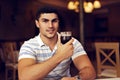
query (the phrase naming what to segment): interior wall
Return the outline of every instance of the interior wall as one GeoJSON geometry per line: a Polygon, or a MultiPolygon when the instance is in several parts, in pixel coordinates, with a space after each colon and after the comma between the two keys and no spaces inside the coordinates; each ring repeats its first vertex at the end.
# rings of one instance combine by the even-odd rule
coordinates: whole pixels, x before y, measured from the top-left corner
{"type": "Polygon", "coordinates": [[[103,9],[99,9],[90,14],[85,14],[85,30],[86,34],[85,32],[86,37],[120,37],[120,32],[119,30],[120,26],[120,22],[119,18],[120,20],[120,14],[119,16],[120,12],[120,9],[119,11],[120,7],[120,4],[112,4],[114,5],[110,5],[103,7],[101,8],[103,9]],[[99,24],[97,26],[95,25],[96,23],[97,21],[99,24]],[[97,28],[98,30],[98,31],[96,30],[97,28]]]}
{"type": "Polygon", "coordinates": [[[6,1],[0,1],[1,10],[0,13],[1,11],[0,24],[0,39],[3,40],[17,40],[21,39],[28,38],[34,35],[35,31],[35,29],[33,28],[36,28],[32,26],[34,26],[32,20],[33,17],[31,16],[33,16],[32,12],[28,11],[30,12],[27,11],[27,8],[29,11],[28,6],[29,7],[25,1],[21,3],[17,2],[8,1],[4,0],[6,1]]]}
{"type": "MultiPolygon", "coordinates": [[[[12,1],[6,0],[0,0],[0,40],[23,40],[28,39],[36,35],[37,34],[36,31],[37,28],[35,27],[34,20],[34,16],[38,7],[41,6],[46,5],[46,4],[38,2],[34,0],[10,0],[12,1]]],[[[112,36],[119,37],[120,35],[119,27],[120,25],[120,9],[120,5],[118,4],[113,4],[115,5],[110,5],[103,7],[99,10],[97,10],[90,14],[84,14],[84,29],[85,37],[90,37],[88,38],[95,37],[101,37],[112,36]],[[96,20],[99,22],[98,26],[94,25],[96,24],[96,20]],[[99,26],[101,25],[103,25],[103,27],[99,26]],[[99,30],[98,27],[99,27],[101,28],[99,30]],[[97,28],[99,31],[96,31],[97,28]]],[[[79,40],[79,21],[79,13],[75,13],[74,11],[70,11],[62,8],[59,8],[59,9],[62,14],[64,22],[65,20],[65,25],[61,26],[61,30],[72,30],[73,32],[73,36],[77,38],[79,40]]]]}
{"type": "MultiPolygon", "coordinates": [[[[3,0],[5,1],[0,1],[0,40],[25,40],[30,38],[33,37],[39,33],[35,32],[37,31],[37,29],[34,22],[34,18],[36,11],[38,7],[46,5],[46,4],[38,2],[39,1],[29,0],[13,0],[11,1],[7,0],[3,0]]],[[[74,11],[69,11],[65,9],[58,8],[62,14],[61,15],[63,16],[63,20],[65,24],[66,25],[61,26],[61,30],[72,30],[75,37],[79,36],[79,28],[78,30],[79,24],[79,20],[78,13],[72,12],[74,11]]]]}

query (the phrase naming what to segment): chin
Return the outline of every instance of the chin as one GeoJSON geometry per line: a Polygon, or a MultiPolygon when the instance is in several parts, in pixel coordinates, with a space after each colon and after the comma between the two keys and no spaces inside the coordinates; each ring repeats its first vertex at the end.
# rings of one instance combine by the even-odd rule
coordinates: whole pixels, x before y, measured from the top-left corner
{"type": "Polygon", "coordinates": [[[55,33],[54,35],[50,35],[48,36],[50,40],[51,39],[55,37],[55,33]]]}

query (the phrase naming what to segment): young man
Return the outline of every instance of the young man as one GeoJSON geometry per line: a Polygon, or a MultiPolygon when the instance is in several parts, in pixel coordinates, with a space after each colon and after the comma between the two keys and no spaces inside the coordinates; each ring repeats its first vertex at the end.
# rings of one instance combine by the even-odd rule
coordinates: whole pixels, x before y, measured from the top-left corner
{"type": "Polygon", "coordinates": [[[36,25],[39,29],[40,32],[39,35],[25,42],[22,46],[20,50],[19,57],[18,68],[19,80],[77,80],[77,78],[79,78],[83,80],[94,80],[96,76],[95,70],[94,69],[89,59],[80,42],[74,38],[73,38],[66,43],[67,44],[62,44],[60,40],[60,36],[58,32],[57,32],[59,27],[60,19],[58,12],[57,13],[56,9],[48,7],[44,7],[46,8],[39,9],[36,15],[36,19],[35,21],[36,25]],[[79,72],[77,76],[71,77],[69,71],[71,61],[73,61],[73,62],[78,70],[79,70],[79,72]]]}

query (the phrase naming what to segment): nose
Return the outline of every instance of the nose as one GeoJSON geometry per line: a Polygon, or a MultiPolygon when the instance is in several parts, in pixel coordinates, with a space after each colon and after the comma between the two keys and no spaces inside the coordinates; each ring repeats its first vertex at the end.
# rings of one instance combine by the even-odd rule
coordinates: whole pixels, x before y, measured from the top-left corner
{"type": "Polygon", "coordinates": [[[49,22],[49,27],[53,27],[53,23],[51,22],[49,22]]]}

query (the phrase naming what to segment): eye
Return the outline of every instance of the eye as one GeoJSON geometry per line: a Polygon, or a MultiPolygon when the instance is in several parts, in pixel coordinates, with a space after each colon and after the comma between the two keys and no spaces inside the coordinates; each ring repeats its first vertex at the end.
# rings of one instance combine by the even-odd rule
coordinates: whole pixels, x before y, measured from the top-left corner
{"type": "Polygon", "coordinates": [[[52,22],[59,22],[59,20],[57,19],[53,19],[52,22]]]}
{"type": "Polygon", "coordinates": [[[44,19],[41,21],[47,23],[49,20],[48,19],[44,19]]]}

